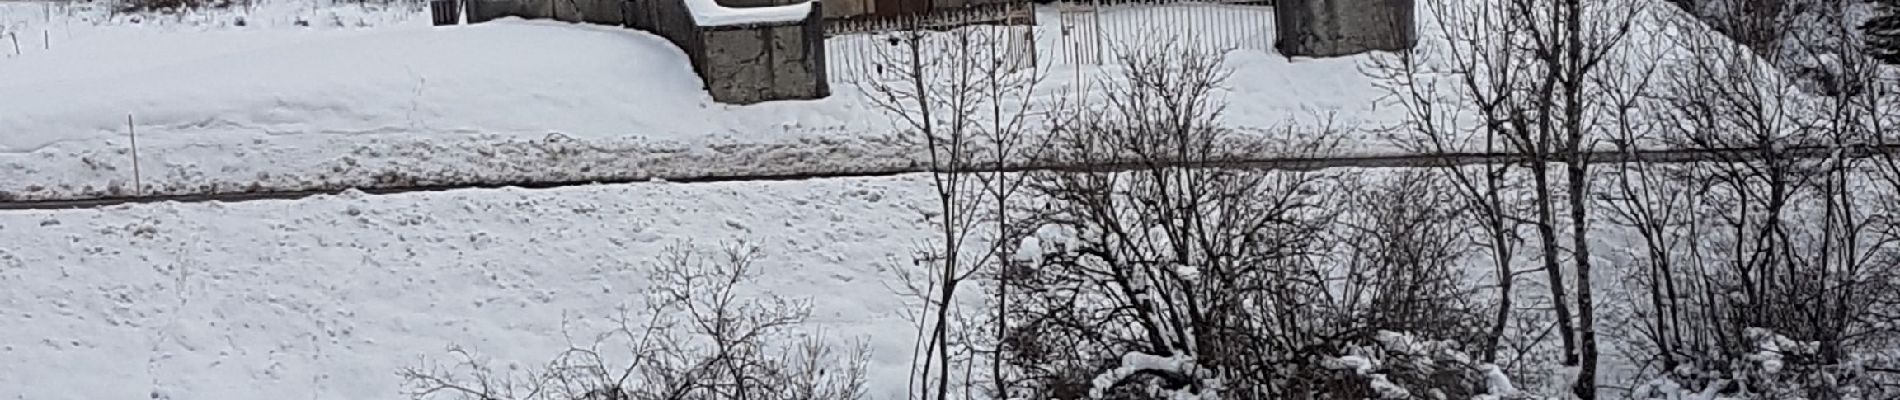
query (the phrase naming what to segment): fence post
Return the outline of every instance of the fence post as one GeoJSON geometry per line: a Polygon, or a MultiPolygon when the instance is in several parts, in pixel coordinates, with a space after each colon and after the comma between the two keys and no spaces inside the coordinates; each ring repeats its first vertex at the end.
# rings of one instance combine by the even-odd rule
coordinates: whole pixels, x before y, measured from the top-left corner
{"type": "Polygon", "coordinates": [[[816,86],[814,96],[818,98],[828,97],[832,94],[830,88],[829,65],[825,36],[825,20],[823,12],[823,1],[809,1],[810,7],[810,13],[807,17],[803,30],[807,67],[815,79],[816,86]]]}
{"type": "Polygon", "coordinates": [[[461,22],[462,10],[460,1],[456,0],[431,0],[429,4],[433,26],[442,26],[455,25],[461,22]]]}
{"type": "Polygon", "coordinates": [[[1101,18],[1103,5],[1101,0],[1094,0],[1093,14],[1094,34],[1095,41],[1094,46],[1095,60],[1094,65],[1104,65],[1106,60],[1104,53],[1104,48],[1105,32],[1102,26],[1101,18]]]}
{"type": "Polygon", "coordinates": [[[127,118],[127,125],[131,143],[131,148],[132,168],[134,177],[135,189],[135,196],[143,196],[142,181],[134,121],[132,114],[128,113],[127,118]]]}

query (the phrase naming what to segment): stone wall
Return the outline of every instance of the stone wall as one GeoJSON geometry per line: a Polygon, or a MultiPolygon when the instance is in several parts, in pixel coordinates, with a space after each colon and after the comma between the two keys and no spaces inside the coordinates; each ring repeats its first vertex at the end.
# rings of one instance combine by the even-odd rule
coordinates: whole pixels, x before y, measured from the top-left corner
{"type": "Polygon", "coordinates": [[[1417,42],[1414,0],[1279,0],[1275,6],[1276,28],[1276,47],[1282,55],[1290,57],[1335,57],[1374,51],[1393,51],[1410,50],[1417,42]]]}
{"type": "MultiPolygon", "coordinates": [[[[812,2],[812,13],[803,20],[778,23],[709,27],[699,27],[679,0],[466,0],[469,23],[479,23],[505,17],[557,20],[632,27],[659,35],[683,50],[713,99],[722,103],[745,104],[777,100],[822,98],[830,95],[823,40],[823,8],[821,3],[812,2]]],[[[800,0],[718,0],[722,6],[738,7],[792,4],[800,0]]]]}

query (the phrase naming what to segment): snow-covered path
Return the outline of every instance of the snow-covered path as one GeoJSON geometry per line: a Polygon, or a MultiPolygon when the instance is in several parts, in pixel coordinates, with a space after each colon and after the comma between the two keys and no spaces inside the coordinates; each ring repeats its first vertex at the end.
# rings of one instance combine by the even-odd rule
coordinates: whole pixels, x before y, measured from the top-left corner
{"type": "MultiPolygon", "coordinates": [[[[469,184],[421,185],[394,185],[367,189],[309,190],[167,195],[125,196],[70,200],[21,200],[0,201],[0,210],[67,209],[173,202],[236,202],[270,200],[292,200],[353,191],[377,195],[499,188],[553,188],[603,184],[661,181],[679,183],[786,181],[796,180],[887,177],[931,172],[927,165],[891,166],[844,165],[837,168],[802,172],[758,174],[741,168],[727,173],[704,171],[704,175],[647,177],[636,175],[629,179],[601,181],[597,179],[567,180],[481,181],[469,184]]],[[[1512,164],[1525,162],[1526,156],[1510,152],[1431,153],[1363,156],[1274,157],[1238,158],[1205,163],[1183,164],[1195,167],[1243,168],[1262,170],[1309,170],[1339,168],[1430,168],[1461,165],[1512,164]]],[[[1701,163],[1751,159],[1760,156],[1759,148],[1730,148],[1726,149],[1701,149],[1605,150],[1586,153],[1581,157],[1591,164],[1657,163],[1701,163]]],[[[1781,149],[1780,156],[1800,159],[1841,157],[1862,158],[1900,154],[1900,143],[1843,149],[1823,146],[1789,146],[1781,149]]],[[[1141,167],[1127,164],[1052,164],[1042,163],[1009,168],[1004,171],[1122,171],[1141,167]]],[[[977,167],[976,171],[990,172],[995,170],[977,167]]]]}

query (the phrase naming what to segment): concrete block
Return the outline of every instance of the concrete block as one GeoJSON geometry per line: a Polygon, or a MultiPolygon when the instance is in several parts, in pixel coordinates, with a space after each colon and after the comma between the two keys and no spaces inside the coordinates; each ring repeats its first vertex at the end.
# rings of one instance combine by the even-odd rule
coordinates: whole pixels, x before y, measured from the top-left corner
{"type": "Polygon", "coordinates": [[[465,4],[467,22],[471,24],[485,22],[509,16],[523,16],[525,2],[514,0],[467,0],[465,4]]]}
{"type": "Polygon", "coordinates": [[[1282,55],[1293,57],[1335,57],[1374,51],[1401,51],[1411,49],[1417,42],[1414,0],[1279,0],[1275,7],[1276,27],[1276,47],[1282,55]]]}

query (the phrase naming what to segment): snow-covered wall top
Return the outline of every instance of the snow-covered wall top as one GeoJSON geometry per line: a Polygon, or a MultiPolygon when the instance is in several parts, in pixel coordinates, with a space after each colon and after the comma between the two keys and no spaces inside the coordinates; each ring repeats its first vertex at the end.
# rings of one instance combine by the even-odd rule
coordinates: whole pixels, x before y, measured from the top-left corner
{"type": "Polygon", "coordinates": [[[812,1],[788,5],[765,7],[731,8],[719,5],[713,0],[683,0],[698,26],[705,27],[759,24],[776,24],[802,21],[811,14],[812,1]]]}

